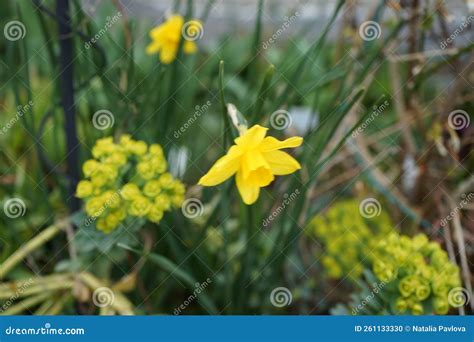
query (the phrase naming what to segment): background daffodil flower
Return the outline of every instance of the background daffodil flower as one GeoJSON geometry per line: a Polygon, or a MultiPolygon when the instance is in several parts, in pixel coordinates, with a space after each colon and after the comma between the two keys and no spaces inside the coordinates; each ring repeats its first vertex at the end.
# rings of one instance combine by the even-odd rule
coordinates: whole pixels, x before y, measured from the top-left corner
{"type": "Polygon", "coordinates": [[[274,179],[276,175],[287,175],[292,173],[301,168],[300,164],[295,159],[285,152],[279,149],[299,147],[303,140],[301,137],[292,137],[283,141],[277,139],[272,137],[265,137],[266,133],[268,129],[259,125],[255,125],[249,129],[239,137],[234,140],[235,144],[229,150],[227,154],[219,159],[211,168],[199,181],[198,185],[209,186],[214,186],[223,182],[235,174],[237,187],[242,198],[245,204],[249,205],[254,203],[258,199],[260,188],[269,185],[274,179]]]}
{"type": "MultiPolygon", "coordinates": [[[[176,57],[182,35],[182,30],[184,23],[184,18],[179,15],[173,15],[162,24],[152,29],[149,34],[152,40],[152,42],[147,46],[146,51],[147,54],[151,54],[160,53],[160,61],[165,64],[168,64],[174,61],[176,57]]],[[[183,44],[183,51],[187,54],[194,54],[197,50],[197,46],[194,41],[185,40],[183,44]]],[[[192,22],[198,23],[198,21],[194,20],[192,22]]]]}

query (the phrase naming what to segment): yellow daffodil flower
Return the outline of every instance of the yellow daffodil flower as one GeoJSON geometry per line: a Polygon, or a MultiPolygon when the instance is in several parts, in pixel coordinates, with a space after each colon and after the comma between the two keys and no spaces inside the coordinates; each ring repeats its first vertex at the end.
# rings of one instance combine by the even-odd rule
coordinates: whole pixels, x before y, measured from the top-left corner
{"type": "Polygon", "coordinates": [[[205,186],[214,186],[223,182],[235,174],[237,187],[242,198],[245,204],[249,205],[254,203],[258,199],[260,188],[269,185],[274,179],[276,175],[287,175],[292,173],[301,168],[300,164],[292,157],[279,149],[300,147],[303,140],[301,137],[292,137],[283,141],[280,141],[272,137],[265,137],[266,133],[268,129],[259,125],[255,125],[246,131],[240,134],[242,135],[234,140],[235,144],[231,147],[226,155],[218,160],[207,173],[199,180],[199,184],[205,186]]]}
{"type": "MultiPolygon", "coordinates": [[[[146,53],[151,54],[160,53],[160,61],[165,64],[168,64],[174,61],[176,57],[182,36],[182,30],[184,23],[184,18],[179,15],[173,15],[162,24],[152,29],[149,34],[152,41],[146,48],[146,53]]],[[[183,51],[187,54],[194,54],[197,50],[197,46],[194,41],[188,40],[183,41],[183,51]]],[[[198,20],[192,20],[191,23],[196,23],[198,27],[202,27],[198,20]]]]}

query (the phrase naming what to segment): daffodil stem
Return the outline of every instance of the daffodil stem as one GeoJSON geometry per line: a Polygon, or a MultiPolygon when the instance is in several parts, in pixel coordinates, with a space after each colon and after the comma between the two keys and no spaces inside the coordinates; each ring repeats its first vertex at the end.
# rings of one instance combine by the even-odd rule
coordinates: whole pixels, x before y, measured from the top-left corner
{"type": "Polygon", "coordinates": [[[200,19],[202,23],[206,22],[206,21],[213,6],[216,0],[208,0],[202,15],[201,19],[200,19]]]}
{"type": "Polygon", "coordinates": [[[188,0],[187,3],[187,9],[186,16],[186,20],[190,20],[193,14],[193,0],[188,0]]]}
{"type": "Polygon", "coordinates": [[[255,238],[253,235],[253,207],[254,206],[250,205],[245,206],[246,212],[246,239],[245,252],[243,256],[244,259],[242,265],[242,269],[240,283],[240,294],[237,299],[239,304],[239,309],[244,310],[248,307],[247,303],[244,299],[250,299],[250,293],[249,289],[251,282],[251,268],[253,256],[255,245],[255,238]]]}
{"type": "MultiPolygon", "coordinates": [[[[296,226],[297,225],[292,218],[296,217],[296,219],[304,206],[304,202],[308,188],[302,180],[301,178],[301,174],[297,174],[292,180],[288,188],[291,189],[301,189],[301,193],[295,201],[293,208],[287,208],[292,211],[284,216],[279,226],[279,230],[276,237],[272,250],[265,264],[271,263],[278,266],[274,268],[282,269],[279,264],[283,262],[285,254],[281,253],[281,251],[286,250],[292,252],[295,244],[298,240],[298,236],[301,232],[300,227],[296,226]]],[[[279,276],[278,272],[274,272],[269,282],[274,283],[278,281],[279,276]]]]}
{"type": "Polygon", "coordinates": [[[224,61],[221,60],[219,66],[219,95],[220,99],[221,111],[223,118],[224,124],[224,133],[223,137],[224,143],[224,148],[227,149],[230,139],[228,138],[230,133],[230,127],[227,114],[227,110],[224,93],[224,61]]]}
{"type": "MultiPolygon", "coordinates": [[[[182,61],[184,56],[183,49],[184,40],[182,38],[179,42],[178,51],[176,59],[171,66],[171,72],[169,80],[168,94],[168,98],[166,99],[164,109],[165,107],[163,121],[164,119],[163,132],[167,132],[170,130],[168,126],[169,124],[169,118],[174,117],[176,113],[176,107],[171,104],[176,101],[180,96],[180,89],[181,89],[178,85],[182,83],[182,73],[179,65],[184,63],[182,61]]],[[[190,19],[192,15],[193,9],[193,0],[188,0],[185,19],[186,21],[190,19]]]]}
{"type": "Polygon", "coordinates": [[[179,9],[181,2],[180,0],[175,0],[173,6],[173,10],[176,14],[179,10],[179,9]]]}
{"type": "Polygon", "coordinates": [[[228,260],[229,260],[229,250],[230,244],[228,231],[227,222],[229,215],[228,211],[230,207],[228,202],[228,198],[227,194],[229,190],[231,184],[230,180],[223,185],[220,210],[221,220],[224,242],[224,259],[225,264],[224,269],[226,277],[226,284],[224,296],[225,298],[225,305],[230,308],[232,307],[227,305],[232,302],[232,284],[233,284],[231,264],[228,260]]]}

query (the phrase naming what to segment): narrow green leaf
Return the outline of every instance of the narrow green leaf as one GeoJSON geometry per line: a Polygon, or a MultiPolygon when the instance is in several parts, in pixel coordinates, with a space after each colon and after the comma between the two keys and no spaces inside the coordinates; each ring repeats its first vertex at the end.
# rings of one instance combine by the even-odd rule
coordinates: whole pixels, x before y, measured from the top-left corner
{"type": "MultiPolygon", "coordinates": [[[[117,246],[132,252],[141,256],[151,261],[161,268],[185,283],[189,290],[194,290],[195,286],[198,282],[188,273],[179,268],[180,267],[165,257],[158,254],[152,253],[146,253],[133,248],[128,246],[124,244],[118,243],[117,246]]],[[[211,314],[217,314],[218,312],[215,305],[212,301],[205,293],[201,292],[202,293],[197,294],[198,301],[200,301],[203,307],[211,314]]]]}
{"type": "Polygon", "coordinates": [[[312,132],[309,135],[306,139],[309,139],[314,147],[310,152],[308,149],[305,157],[306,161],[311,160],[318,161],[322,153],[341,122],[349,111],[364,93],[365,89],[361,89],[348,101],[344,102],[338,107],[334,113],[333,113],[323,121],[319,123],[318,127],[312,132]]]}
{"type": "Polygon", "coordinates": [[[256,20],[254,33],[252,41],[251,52],[249,63],[247,67],[247,80],[251,80],[252,77],[256,77],[257,73],[256,71],[259,51],[259,46],[261,39],[262,24],[263,6],[263,0],[259,0],[258,3],[257,16],[256,20]]]}
{"type": "Polygon", "coordinates": [[[262,111],[268,92],[270,88],[271,81],[273,77],[275,69],[274,65],[270,65],[266,72],[263,80],[262,85],[257,96],[254,106],[254,110],[252,115],[250,119],[250,124],[256,123],[258,116],[262,115],[262,111]]]}
{"type": "Polygon", "coordinates": [[[277,103],[275,109],[279,109],[294,92],[294,85],[297,84],[300,78],[303,73],[310,56],[313,55],[312,61],[316,60],[322,50],[322,46],[325,44],[326,38],[341,8],[345,1],[346,0],[339,0],[336,6],[336,8],[330,20],[327,24],[324,30],[320,36],[307,51],[302,58],[297,67],[295,71],[290,79],[286,84],[285,88],[281,94],[280,99],[277,103]]]}

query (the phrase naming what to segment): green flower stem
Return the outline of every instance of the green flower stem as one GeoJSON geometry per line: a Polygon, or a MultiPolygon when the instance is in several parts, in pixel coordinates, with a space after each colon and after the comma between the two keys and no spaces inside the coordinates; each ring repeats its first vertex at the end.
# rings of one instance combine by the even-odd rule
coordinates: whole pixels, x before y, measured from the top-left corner
{"type": "Polygon", "coordinates": [[[180,0],[174,0],[173,7],[173,12],[177,13],[179,10],[181,2],[180,0]]]}
{"type": "MultiPolygon", "coordinates": [[[[230,244],[228,228],[227,222],[230,217],[230,205],[228,199],[227,193],[229,193],[232,182],[228,180],[222,187],[223,189],[221,198],[220,213],[221,224],[223,233],[224,243],[224,248],[223,252],[224,256],[224,269],[226,282],[224,294],[225,301],[224,305],[231,303],[232,299],[232,286],[233,282],[232,269],[232,264],[229,259],[229,254],[230,244]]],[[[233,306],[229,305],[228,307],[229,309],[233,306]]]]}
{"type": "MultiPolygon", "coordinates": [[[[230,215],[230,207],[228,199],[226,195],[229,191],[231,182],[227,182],[223,187],[221,199],[220,213],[222,225],[224,242],[224,255],[225,269],[224,269],[226,281],[226,285],[224,293],[225,302],[226,305],[232,302],[233,297],[232,264],[228,260],[230,245],[227,222],[226,221],[230,215]]],[[[219,91],[220,105],[223,122],[223,144],[225,151],[230,146],[231,140],[231,136],[230,127],[225,98],[224,89],[224,61],[221,60],[219,64],[219,76],[218,80],[219,86],[219,91]]],[[[232,304],[227,307],[232,309],[232,304]]]]}
{"type": "Polygon", "coordinates": [[[251,295],[251,291],[249,287],[252,271],[252,262],[254,259],[255,249],[257,245],[256,241],[257,237],[253,237],[254,229],[254,220],[253,222],[254,214],[254,205],[243,205],[245,210],[246,217],[245,224],[246,237],[245,251],[242,256],[243,258],[241,265],[241,270],[239,282],[239,296],[235,298],[239,312],[243,314],[248,307],[248,301],[251,295]]]}
{"type": "MultiPolygon", "coordinates": [[[[176,106],[173,106],[174,99],[180,97],[180,90],[183,79],[182,75],[182,71],[180,67],[182,63],[184,63],[183,59],[184,55],[183,49],[184,39],[180,39],[176,59],[172,64],[170,68],[171,68],[167,96],[164,107],[164,115],[160,116],[163,121],[163,135],[170,131],[169,127],[169,119],[176,117],[176,106]]],[[[187,8],[185,17],[185,21],[189,20],[192,16],[193,2],[192,0],[187,0],[187,8]]]]}
{"type": "Polygon", "coordinates": [[[227,151],[227,148],[230,144],[230,128],[229,119],[227,114],[227,110],[224,93],[224,62],[222,59],[219,64],[219,95],[220,99],[221,113],[223,118],[224,132],[223,139],[224,143],[224,147],[227,151]]]}
{"type": "Polygon", "coordinates": [[[201,17],[200,20],[202,23],[206,22],[212,8],[216,0],[208,0],[205,6],[205,8],[201,17]]]}

